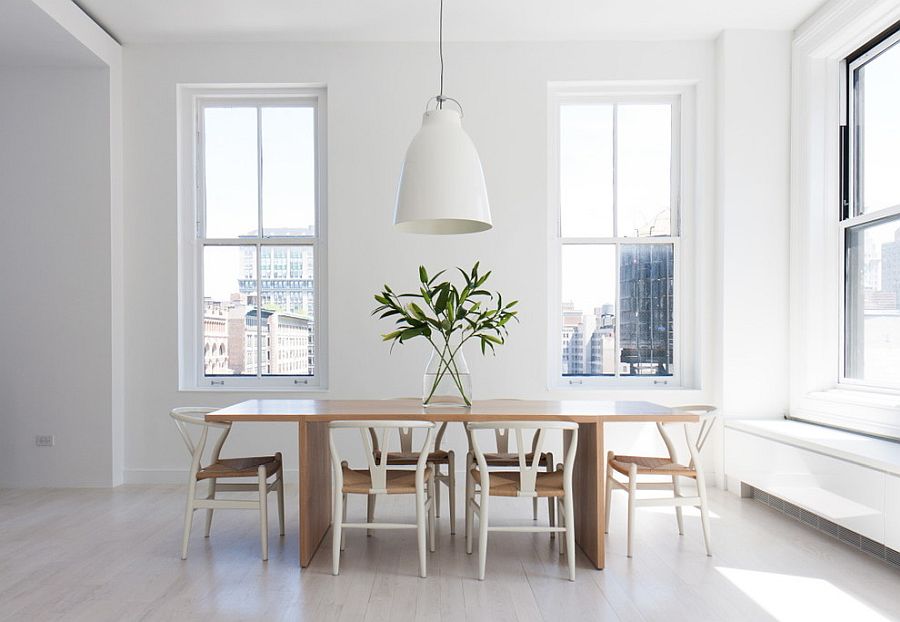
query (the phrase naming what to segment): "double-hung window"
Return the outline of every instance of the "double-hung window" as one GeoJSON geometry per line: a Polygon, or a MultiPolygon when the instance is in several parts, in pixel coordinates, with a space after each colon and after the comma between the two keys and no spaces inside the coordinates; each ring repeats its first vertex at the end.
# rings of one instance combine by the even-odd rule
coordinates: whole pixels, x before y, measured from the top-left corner
{"type": "Polygon", "coordinates": [[[325,364],[324,287],[324,88],[210,88],[186,86],[179,89],[180,139],[180,272],[181,356],[180,385],[184,389],[322,388],[325,364]]]}
{"type": "Polygon", "coordinates": [[[559,93],[551,97],[551,148],[556,158],[551,173],[552,202],[557,206],[552,248],[556,307],[552,312],[551,352],[558,365],[551,371],[557,385],[625,384],[670,386],[679,384],[678,275],[680,261],[681,135],[681,96],[677,94],[611,94],[559,93]]]}
{"type": "Polygon", "coordinates": [[[847,59],[847,129],[844,134],[841,221],[841,239],[844,262],[844,278],[842,383],[886,389],[900,389],[900,32],[895,28],[847,59]]]}

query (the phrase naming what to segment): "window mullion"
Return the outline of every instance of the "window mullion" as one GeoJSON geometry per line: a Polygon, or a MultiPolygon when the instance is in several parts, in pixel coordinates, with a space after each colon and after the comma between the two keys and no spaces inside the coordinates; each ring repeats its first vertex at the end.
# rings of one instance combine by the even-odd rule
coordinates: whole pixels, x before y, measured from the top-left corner
{"type": "MultiPolygon", "coordinates": [[[[261,264],[262,244],[256,243],[256,260],[257,328],[257,378],[262,378],[262,308],[261,285],[261,264]]],[[[258,201],[258,238],[263,238],[263,167],[262,144],[262,120],[261,107],[257,106],[256,110],[257,114],[257,159],[258,175],[257,179],[258,201]]]]}

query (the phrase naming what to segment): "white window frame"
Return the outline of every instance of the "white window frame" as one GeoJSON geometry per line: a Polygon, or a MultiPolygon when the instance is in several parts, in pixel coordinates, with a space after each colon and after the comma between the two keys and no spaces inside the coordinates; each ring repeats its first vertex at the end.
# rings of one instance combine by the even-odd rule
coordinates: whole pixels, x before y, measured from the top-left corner
{"type": "Polygon", "coordinates": [[[893,1],[848,0],[840,3],[828,3],[796,30],[792,47],[791,171],[790,340],[790,370],[791,404],[787,417],[900,440],[900,392],[843,382],[844,243],[842,239],[840,127],[847,119],[845,83],[846,58],[900,20],[900,3],[893,1]]]}
{"type": "MultiPolygon", "coordinates": [[[[695,388],[697,349],[693,347],[694,281],[683,276],[693,273],[694,253],[685,252],[693,244],[690,236],[691,210],[694,201],[695,87],[693,83],[667,83],[551,84],[548,90],[549,213],[548,228],[548,386],[551,390],[668,389],[695,388]],[[568,104],[593,104],[666,103],[672,105],[672,236],[650,238],[596,237],[563,238],[561,232],[560,169],[560,106],[568,104]],[[618,246],[632,244],[674,244],[673,313],[673,376],[562,376],[562,320],[561,257],[563,245],[580,244],[606,244],[618,246]]],[[[619,335],[618,266],[616,272],[616,334],[619,335]]]]}
{"type": "MultiPolygon", "coordinates": [[[[178,184],[179,350],[179,391],[322,391],[327,389],[328,352],[327,273],[327,152],[327,97],[324,85],[250,85],[180,84],[177,89],[178,184]],[[312,376],[205,376],[203,366],[203,295],[202,256],[204,245],[247,246],[245,240],[205,238],[203,200],[201,115],[203,107],[211,104],[256,106],[293,105],[313,107],[316,112],[316,185],[315,236],[293,237],[264,237],[253,240],[253,246],[313,246],[314,286],[315,365],[312,376]]],[[[260,257],[257,253],[257,275],[260,257]]]]}
{"type": "Polygon", "coordinates": [[[868,213],[859,213],[861,206],[856,205],[857,185],[857,176],[854,170],[855,139],[856,135],[853,130],[855,126],[854,107],[850,102],[852,81],[854,71],[875,58],[887,49],[900,44],[900,30],[899,30],[848,63],[841,63],[845,67],[843,84],[841,86],[841,97],[845,105],[844,113],[847,130],[846,156],[849,160],[843,165],[847,167],[847,185],[846,194],[848,202],[846,212],[839,221],[839,256],[842,263],[839,271],[841,300],[839,304],[839,317],[841,328],[839,336],[840,354],[838,388],[861,389],[882,393],[892,393],[900,395],[900,379],[894,384],[881,384],[847,376],[846,372],[847,354],[846,305],[847,272],[846,265],[847,250],[846,243],[848,231],[878,221],[900,216],[900,204],[868,213]]]}

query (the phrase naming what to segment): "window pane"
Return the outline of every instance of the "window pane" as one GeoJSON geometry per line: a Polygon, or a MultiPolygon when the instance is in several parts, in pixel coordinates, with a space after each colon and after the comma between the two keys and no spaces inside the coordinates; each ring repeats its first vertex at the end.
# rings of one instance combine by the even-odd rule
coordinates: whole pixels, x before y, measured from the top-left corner
{"type": "Polygon", "coordinates": [[[644,375],[669,376],[673,374],[673,320],[674,246],[670,244],[622,244],[619,269],[620,313],[619,323],[621,375],[644,375]]]}
{"type": "Polygon", "coordinates": [[[204,109],[204,156],[206,237],[221,238],[256,235],[258,230],[258,192],[257,113],[255,108],[208,108],[204,109]]]}
{"type": "Polygon", "coordinates": [[[262,246],[260,258],[260,283],[263,330],[263,375],[312,375],[314,371],[314,285],[313,246],[262,246]]]}
{"type": "Polygon", "coordinates": [[[671,229],[671,106],[667,104],[629,104],[617,106],[617,199],[618,237],[668,236],[671,229]]]}
{"type": "Polygon", "coordinates": [[[615,375],[615,245],[563,245],[562,253],[562,376],[615,375]]]}
{"type": "Polygon", "coordinates": [[[613,166],[612,147],[613,105],[562,105],[560,109],[560,179],[561,231],[563,237],[613,237],[613,166]]]}
{"type": "Polygon", "coordinates": [[[858,169],[856,173],[857,195],[857,213],[868,213],[900,204],[900,121],[900,44],[896,44],[855,71],[856,96],[855,100],[855,121],[859,126],[857,136],[858,169]]]}
{"type": "Polygon", "coordinates": [[[310,107],[273,107],[262,109],[263,193],[263,223],[265,236],[313,235],[315,223],[316,187],[315,144],[315,110],[310,107]]]}
{"type": "Polygon", "coordinates": [[[255,284],[256,280],[256,247],[206,246],[203,255],[203,363],[205,376],[230,375],[257,375],[257,317],[255,284]]]}
{"type": "Polygon", "coordinates": [[[846,244],[845,376],[873,384],[900,386],[900,216],[847,230],[846,244]]]}

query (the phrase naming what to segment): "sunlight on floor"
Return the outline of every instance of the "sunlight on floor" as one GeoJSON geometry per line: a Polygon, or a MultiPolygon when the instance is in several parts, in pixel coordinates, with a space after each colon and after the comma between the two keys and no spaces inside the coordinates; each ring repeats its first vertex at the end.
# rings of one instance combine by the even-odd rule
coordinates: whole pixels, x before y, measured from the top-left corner
{"type": "Polygon", "coordinates": [[[856,622],[889,622],[889,619],[827,581],[815,578],[733,568],[717,567],[718,571],[772,616],[782,622],[805,622],[809,620],[852,620],[856,622]]]}
{"type": "MultiPolygon", "coordinates": [[[[674,522],[675,512],[675,507],[659,507],[650,506],[637,508],[640,513],[649,512],[671,515],[674,522]]],[[[693,517],[700,518],[700,509],[692,506],[686,506],[682,508],[684,517],[693,517]]],[[[712,519],[717,519],[721,517],[713,511],[709,511],[709,517],[712,519]]]]}

